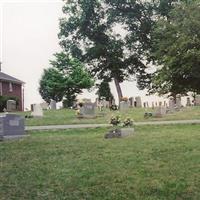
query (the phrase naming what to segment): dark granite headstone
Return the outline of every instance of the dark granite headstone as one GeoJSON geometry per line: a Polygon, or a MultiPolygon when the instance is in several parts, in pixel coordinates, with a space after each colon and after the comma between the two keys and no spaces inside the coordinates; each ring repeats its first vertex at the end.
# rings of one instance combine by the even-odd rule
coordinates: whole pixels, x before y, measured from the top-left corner
{"type": "Polygon", "coordinates": [[[8,138],[13,138],[20,137],[25,135],[24,118],[21,116],[14,114],[3,114],[5,115],[0,115],[0,137],[1,139],[8,138]]]}

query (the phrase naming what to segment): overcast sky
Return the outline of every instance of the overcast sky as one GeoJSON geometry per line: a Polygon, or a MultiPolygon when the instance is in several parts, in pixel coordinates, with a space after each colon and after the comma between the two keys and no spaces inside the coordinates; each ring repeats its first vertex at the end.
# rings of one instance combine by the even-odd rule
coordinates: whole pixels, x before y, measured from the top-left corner
{"type": "MultiPolygon", "coordinates": [[[[42,100],[38,92],[39,82],[43,69],[49,67],[49,60],[53,58],[52,55],[56,52],[60,50],[58,43],[57,35],[59,31],[59,19],[62,15],[62,7],[63,3],[62,0],[0,0],[0,4],[1,8],[0,12],[1,20],[0,30],[1,34],[1,49],[2,71],[19,79],[25,82],[25,107],[30,108],[30,103],[40,103],[42,100]]],[[[136,84],[133,82],[126,82],[122,84],[124,96],[134,96],[141,95],[146,100],[144,91],[140,91],[136,88],[136,84]]],[[[94,91],[91,95],[86,91],[83,96],[95,99],[94,91]]],[[[111,83],[112,91],[116,97],[116,92],[115,87],[111,83]]]]}

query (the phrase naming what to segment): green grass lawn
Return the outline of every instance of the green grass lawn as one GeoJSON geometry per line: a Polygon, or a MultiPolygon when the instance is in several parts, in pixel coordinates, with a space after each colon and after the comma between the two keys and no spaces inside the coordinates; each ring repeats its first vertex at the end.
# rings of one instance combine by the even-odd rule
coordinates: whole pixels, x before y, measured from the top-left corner
{"type": "MultiPolygon", "coordinates": [[[[108,109],[104,111],[104,115],[100,117],[100,116],[94,119],[78,119],[76,116],[76,112],[77,111],[68,109],[56,110],[52,110],[44,111],[44,117],[42,118],[27,119],[26,121],[26,125],[47,125],[60,124],[58,125],[67,124],[85,124],[92,123],[90,124],[98,123],[96,124],[103,123],[109,123],[109,121],[112,115],[121,115],[122,118],[130,117],[131,118],[136,122],[141,121],[148,121],[169,120],[174,120],[195,119],[200,119],[200,107],[191,107],[189,108],[184,108],[180,111],[172,114],[168,114],[162,118],[154,118],[144,119],[144,113],[148,111],[148,112],[152,112],[152,109],[136,108],[130,108],[129,111],[125,112],[113,111],[109,111],[108,109]]],[[[26,115],[30,115],[30,112],[23,112],[18,114],[26,115]]],[[[99,112],[96,113],[99,114],[99,112]]]]}
{"type": "Polygon", "coordinates": [[[0,143],[0,152],[1,156],[0,171],[0,200],[28,200],[30,199],[41,200],[121,200],[127,199],[134,200],[134,199],[143,200],[200,200],[200,147],[199,143],[200,139],[200,125],[175,125],[173,126],[150,126],[136,127],[135,134],[129,137],[121,139],[111,139],[107,140],[103,137],[107,130],[103,129],[67,130],[53,132],[32,132],[29,137],[23,139],[18,141],[6,141],[0,143]]]}

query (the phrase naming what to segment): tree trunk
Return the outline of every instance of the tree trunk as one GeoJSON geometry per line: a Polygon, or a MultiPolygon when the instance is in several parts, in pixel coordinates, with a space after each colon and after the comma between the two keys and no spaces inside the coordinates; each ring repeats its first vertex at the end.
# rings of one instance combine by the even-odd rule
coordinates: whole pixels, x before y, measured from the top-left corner
{"type": "Polygon", "coordinates": [[[122,98],[123,97],[121,88],[119,82],[117,78],[114,78],[114,80],[117,92],[119,101],[120,102],[122,98]]]}

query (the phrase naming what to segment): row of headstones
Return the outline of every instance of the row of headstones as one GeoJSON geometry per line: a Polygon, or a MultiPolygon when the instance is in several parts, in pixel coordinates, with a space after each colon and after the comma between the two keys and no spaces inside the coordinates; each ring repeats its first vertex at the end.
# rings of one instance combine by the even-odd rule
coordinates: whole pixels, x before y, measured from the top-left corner
{"type": "Polygon", "coordinates": [[[56,101],[52,100],[51,100],[50,104],[46,103],[36,104],[31,104],[31,112],[32,110],[31,116],[36,117],[43,117],[43,110],[49,110],[47,109],[56,110],[57,106],[56,108],[56,101]]]}

